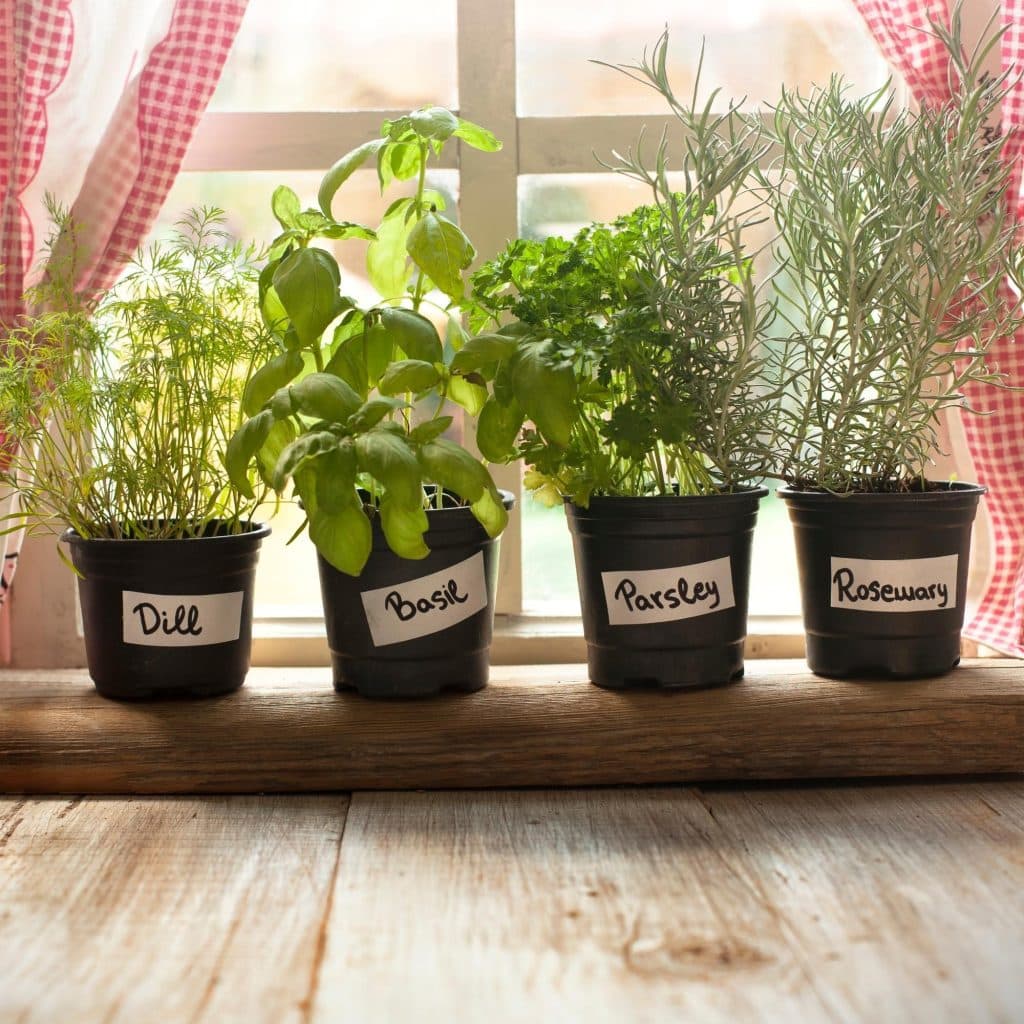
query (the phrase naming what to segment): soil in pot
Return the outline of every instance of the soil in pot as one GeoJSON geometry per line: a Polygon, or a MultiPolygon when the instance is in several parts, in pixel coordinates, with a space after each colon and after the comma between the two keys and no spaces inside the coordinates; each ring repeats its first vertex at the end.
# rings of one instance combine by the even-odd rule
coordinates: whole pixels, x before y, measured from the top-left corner
{"type": "Polygon", "coordinates": [[[694,689],[724,684],[742,678],[752,540],[759,500],[768,490],[757,488],[728,494],[694,497],[593,498],[586,509],[566,501],[567,515],[573,540],[591,682],[606,688],[658,687],[668,689],[694,689]]]}
{"type": "MultiPolygon", "coordinates": [[[[369,698],[409,698],[431,696],[447,690],[470,692],[483,688],[488,680],[498,562],[498,541],[489,537],[467,506],[428,510],[429,528],[424,538],[431,554],[414,562],[395,555],[388,546],[378,519],[373,517],[373,548],[368,562],[359,578],[339,572],[320,556],[318,560],[328,642],[331,654],[334,686],[339,691],[354,690],[369,698]]],[[[506,509],[513,506],[512,494],[501,492],[506,509]]]]}
{"type": "Polygon", "coordinates": [[[950,671],[959,661],[972,525],[984,487],[969,483],[931,484],[926,491],[893,494],[871,493],[840,495],[782,487],[777,493],[786,500],[795,533],[809,668],[818,675],[836,678],[860,677],[909,678],[936,676],[950,671]]]}
{"type": "Polygon", "coordinates": [[[242,686],[249,669],[254,581],[259,549],[270,528],[256,523],[237,535],[209,530],[205,536],[179,540],[84,539],[70,529],[60,538],[69,545],[73,564],[81,575],[78,582],[89,673],[101,695],[120,700],[138,700],[208,697],[233,691],[242,686]]]}

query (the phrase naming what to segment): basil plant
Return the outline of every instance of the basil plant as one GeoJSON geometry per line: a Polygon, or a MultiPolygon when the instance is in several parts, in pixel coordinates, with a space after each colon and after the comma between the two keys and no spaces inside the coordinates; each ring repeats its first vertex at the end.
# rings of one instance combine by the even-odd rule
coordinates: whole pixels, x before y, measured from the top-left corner
{"type": "Polygon", "coordinates": [[[285,185],[273,192],[272,209],[283,230],[272,244],[258,284],[262,316],[277,340],[278,352],[249,378],[243,401],[244,420],[227,446],[226,467],[231,481],[243,494],[252,491],[248,470],[254,462],[260,477],[280,495],[291,484],[305,511],[310,537],[326,560],[343,573],[360,574],[373,546],[371,517],[378,517],[389,547],[402,558],[426,557],[427,509],[454,503],[468,506],[490,536],[497,536],[507,524],[507,512],[488,469],[473,453],[443,436],[454,420],[443,411],[450,400],[475,417],[488,399],[487,383],[458,360],[467,338],[457,312],[464,295],[464,275],[476,253],[469,239],[445,213],[444,197],[425,186],[427,165],[453,138],[482,151],[497,151],[501,145],[490,132],[439,107],[427,107],[383,124],[381,135],[346,154],[324,175],[319,192],[319,209],[302,209],[297,195],[285,185]],[[345,180],[374,158],[383,195],[394,182],[415,180],[414,194],[392,201],[375,231],[335,217],[331,206],[345,180]],[[334,256],[315,242],[367,238],[367,272],[379,301],[365,308],[342,292],[341,270],[334,256]],[[446,324],[444,342],[434,321],[446,324]]]}

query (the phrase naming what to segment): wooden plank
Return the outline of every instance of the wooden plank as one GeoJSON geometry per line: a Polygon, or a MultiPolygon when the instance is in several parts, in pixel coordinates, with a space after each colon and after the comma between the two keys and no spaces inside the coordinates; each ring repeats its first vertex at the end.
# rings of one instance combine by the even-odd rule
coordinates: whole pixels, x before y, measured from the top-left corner
{"type": "Polygon", "coordinates": [[[636,791],[355,794],[349,817],[312,1020],[459,1022],[499,1024],[586,1020],[589,1024],[660,1024],[665,1021],[859,1021],[934,1024],[1020,1020],[1024,997],[1024,827],[992,810],[992,797],[1024,807],[1024,783],[973,785],[867,787],[739,792],[636,791]]]}
{"type": "Polygon", "coordinates": [[[166,1021],[210,1022],[249,1021],[297,1022],[305,1019],[322,952],[322,930],[337,868],[347,797],[209,798],[197,799],[3,801],[0,805],[0,1002],[0,1020],[27,1024],[166,1021]]]}
{"type": "Polygon", "coordinates": [[[381,703],[332,692],[326,670],[257,670],[240,693],[209,702],[125,705],[98,698],[82,672],[12,672],[0,675],[0,791],[43,793],[166,793],[570,785],[1012,772],[1024,771],[1024,666],[1017,662],[979,661],[940,679],[901,683],[832,682],[810,675],[801,663],[753,662],[742,684],[696,693],[607,692],[588,684],[584,666],[495,667],[490,687],[480,693],[425,701],[381,703]]]}

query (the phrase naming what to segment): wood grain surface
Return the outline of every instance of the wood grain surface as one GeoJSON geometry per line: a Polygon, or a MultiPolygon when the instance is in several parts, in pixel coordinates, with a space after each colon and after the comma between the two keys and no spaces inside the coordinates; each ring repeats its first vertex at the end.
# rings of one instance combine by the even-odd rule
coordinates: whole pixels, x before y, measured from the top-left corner
{"type": "Polygon", "coordinates": [[[1015,772],[1024,771],[1024,666],[1017,662],[979,661],[934,681],[861,683],[828,681],[809,674],[800,662],[751,663],[746,680],[730,687],[693,693],[607,692],[588,684],[583,665],[494,668],[490,687],[476,694],[407,702],[374,702],[332,691],[327,670],[256,670],[239,693],[203,703],[120,704],[99,698],[82,672],[0,673],[0,791],[15,793],[177,793],[575,785],[1015,772]]]}
{"type": "Polygon", "coordinates": [[[38,799],[0,802],[0,1022],[81,1023],[97,1021],[138,1024],[179,1022],[269,1021],[291,1024],[308,1019],[308,1005],[322,955],[323,927],[337,872],[348,797],[297,797],[272,801],[253,797],[127,800],[38,799]]]}
{"type": "Polygon", "coordinates": [[[912,1024],[1014,1024],[1024,1013],[1024,781],[968,783],[566,791],[371,793],[337,796],[0,800],[0,1016],[4,1024],[180,1024],[335,1024],[487,1024],[729,1022],[912,1024]]]}
{"type": "Polygon", "coordinates": [[[341,1008],[359,1022],[444,1021],[516,1022],[579,1021],[589,1024],[664,1024],[668,1022],[808,1021],[919,1022],[1020,1021],[1024,1012],[1024,813],[1024,786],[967,786],[764,790],[748,792],[654,790],[574,793],[358,794],[353,796],[313,1017],[326,1022],[341,1008]],[[393,985],[397,965],[406,980],[393,985]]]}

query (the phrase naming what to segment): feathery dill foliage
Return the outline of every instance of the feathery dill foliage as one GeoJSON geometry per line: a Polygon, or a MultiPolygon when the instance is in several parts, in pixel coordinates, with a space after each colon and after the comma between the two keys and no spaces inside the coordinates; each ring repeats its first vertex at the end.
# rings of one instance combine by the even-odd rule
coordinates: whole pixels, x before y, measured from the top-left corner
{"type": "MultiPolygon", "coordinates": [[[[0,418],[8,437],[18,442],[0,479],[20,492],[21,508],[7,528],[27,527],[34,532],[52,532],[66,522],[85,538],[177,538],[244,530],[261,496],[248,500],[228,485],[222,456],[239,419],[244,384],[253,367],[267,359],[275,346],[257,311],[258,252],[233,242],[223,228],[223,213],[212,208],[189,212],[171,237],[138,252],[119,282],[91,314],[81,309],[23,318],[8,334],[0,362],[0,418]]],[[[59,274],[34,291],[31,300],[42,309],[62,287],[59,274]]],[[[55,237],[70,230],[66,215],[55,237]]]]}
{"type": "Polygon", "coordinates": [[[1005,80],[987,81],[982,72],[985,56],[1000,37],[992,34],[969,58],[963,54],[958,10],[949,31],[933,26],[953,59],[953,98],[947,105],[914,112],[896,109],[889,87],[862,98],[850,98],[839,76],[805,96],[784,89],[767,134],[780,149],[781,188],[764,176],[761,184],[772,192],[779,237],[781,316],[790,328],[782,355],[794,382],[781,412],[779,476],[799,487],[834,491],[898,491],[923,487],[941,409],[962,404],[962,390],[969,382],[998,383],[1001,377],[985,358],[993,340],[1013,333],[1022,323],[1018,300],[1002,281],[1020,282],[1020,255],[1004,203],[1009,174],[1001,138],[991,138],[991,126],[998,125],[1005,80]]]}

